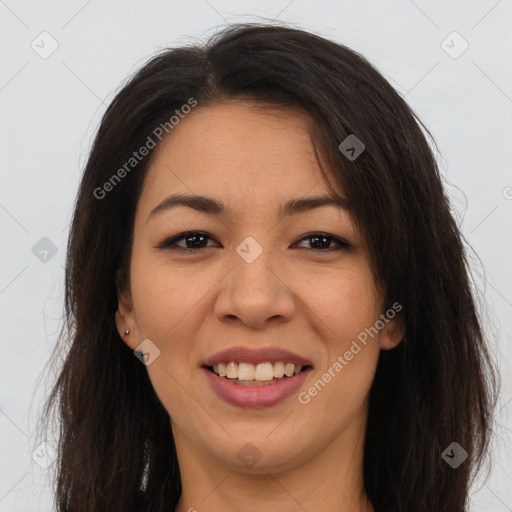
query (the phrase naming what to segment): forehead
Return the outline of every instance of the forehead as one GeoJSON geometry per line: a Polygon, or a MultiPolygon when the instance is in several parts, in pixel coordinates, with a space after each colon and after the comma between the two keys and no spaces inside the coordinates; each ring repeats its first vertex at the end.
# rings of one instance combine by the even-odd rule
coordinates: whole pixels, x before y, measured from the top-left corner
{"type": "Polygon", "coordinates": [[[268,203],[276,201],[276,207],[286,197],[298,197],[326,193],[328,189],[322,177],[309,132],[309,120],[306,115],[294,109],[264,107],[260,104],[247,101],[233,101],[209,106],[198,106],[182,119],[162,141],[153,154],[145,181],[140,201],[148,208],[160,201],[169,193],[180,192],[203,194],[221,198],[225,201],[234,204],[251,201],[254,207],[260,204],[268,209],[268,203]]]}

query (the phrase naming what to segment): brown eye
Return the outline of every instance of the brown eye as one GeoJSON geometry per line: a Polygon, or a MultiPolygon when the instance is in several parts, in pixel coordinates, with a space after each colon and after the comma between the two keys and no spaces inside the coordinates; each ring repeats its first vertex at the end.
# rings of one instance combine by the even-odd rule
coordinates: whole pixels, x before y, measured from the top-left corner
{"type": "Polygon", "coordinates": [[[311,233],[300,239],[300,242],[307,241],[312,247],[308,249],[318,252],[330,252],[336,250],[342,250],[347,249],[351,246],[346,241],[340,238],[330,234],[326,233],[311,233]],[[330,247],[333,241],[336,245],[335,247],[330,247]]]}
{"type": "Polygon", "coordinates": [[[199,250],[207,248],[206,243],[208,239],[213,239],[208,234],[200,231],[188,231],[179,234],[171,238],[166,240],[157,247],[159,248],[173,250],[180,250],[196,252],[199,250]],[[186,247],[177,244],[183,240],[186,247]]]}

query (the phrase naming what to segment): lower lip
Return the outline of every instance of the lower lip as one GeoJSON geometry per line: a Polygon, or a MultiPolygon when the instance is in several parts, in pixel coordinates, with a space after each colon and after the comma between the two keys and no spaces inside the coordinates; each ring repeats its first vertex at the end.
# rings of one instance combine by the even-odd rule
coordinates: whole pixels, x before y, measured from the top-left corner
{"type": "Polygon", "coordinates": [[[202,368],[209,380],[211,386],[218,396],[234,406],[249,408],[267,407],[275,405],[283,401],[295,393],[301,386],[309,373],[309,369],[291,377],[281,379],[272,384],[257,386],[245,386],[237,384],[223,377],[220,377],[206,368],[202,368]]]}

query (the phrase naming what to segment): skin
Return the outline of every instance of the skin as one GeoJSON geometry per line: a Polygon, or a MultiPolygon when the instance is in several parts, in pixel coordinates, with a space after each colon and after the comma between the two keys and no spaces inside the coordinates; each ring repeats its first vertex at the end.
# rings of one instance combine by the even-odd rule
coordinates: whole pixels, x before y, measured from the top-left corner
{"type": "MultiPolygon", "coordinates": [[[[246,410],[226,403],[214,393],[200,367],[206,358],[225,348],[242,345],[258,347],[279,346],[312,360],[313,368],[300,391],[307,391],[366,328],[374,325],[385,309],[372,275],[364,239],[347,212],[330,205],[278,220],[278,207],[289,199],[328,194],[328,188],[321,176],[310,139],[307,117],[290,109],[264,110],[255,103],[237,100],[193,109],[155,149],[136,210],[129,288],[120,292],[116,322],[121,337],[133,350],[147,337],[157,346],[161,354],[146,367],[155,391],[170,415],[184,489],[176,510],[205,512],[326,510],[359,512],[374,511],[363,489],[362,458],[369,394],[380,350],[393,349],[404,335],[395,316],[307,405],[299,403],[296,394],[275,406],[246,410]],[[170,194],[178,193],[207,195],[225,203],[227,212],[212,216],[183,206],[148,217],[152,209],[170,194]],[[207,247],[193,254],[157,248],[163,241],[188,229],[208,232],[207,247]],[[351,245],[350,250],[318,249],[304,236],[322,231],[344,239],[351,245]],[[236,253],[236,247],[249,235],[264,249],[261,255],[250,265],[236,253]],[[236,455],[250,441],[262,455],[257,464],[248,468],[236,455]]],[[[184,238],[177,245],[187,247],[184,238]]]]}

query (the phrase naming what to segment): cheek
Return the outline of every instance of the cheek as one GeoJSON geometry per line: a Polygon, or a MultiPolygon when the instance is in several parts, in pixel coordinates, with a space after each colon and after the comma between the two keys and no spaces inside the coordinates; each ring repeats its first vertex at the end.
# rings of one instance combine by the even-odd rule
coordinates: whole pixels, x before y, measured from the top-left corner
{"type": "Polygon", "coordinates": [[[141,335],[161,342],[172,337],[174,331],[180,331],[189,317],[193,317],[201,306],[201,300],[206,300],[208,292],[212,287],[214,281],[206,274],[190,269],[161,263],[157,264],[149,258],[142,256],[134,256],[132,263],[132,294],[134,302],[134,310],[141,335]]]}
{"type": "Polygon", "coordinates": [[[147,338],[154,343],[160,352],[158,357],[147,369],[155,391],[168,410],[174,412],[191,399],[191,391],[190,380],[196,371],[201,357],[198,339],[201,333],[211,307],[211,299],[223,274],[205,267],[201,269],[198,265],[180,266],[157,262],[149,256],[134,254],[132,266],[132,293],[134,310],[141,340],[147,338]],[[184,384],[188,392],[183,389],[184,384]]]}
{"type": "MultiPolygon", "coordinates": [[[[340,396],[349,397],[359,404],[362,402],[371,384],[378,361],[380,332],[372,336],[368,335],[369,329],[375,325],[380,313],[376,290],[371,273],[367,267],[355,267],[323,281],[322,286],[315,289],[315,293],[309,293],[307,307],[322,321],[317,323],[326,351],[326,357],[322,362],[322,367],[319,371],[321,378],[329,389],[324,395],[325,402],[340,401],[340,396]]],[[[321,382],[316,388],[323,390],[321,382]]]]}
{"type": "MultiPolygon", "coordinates": [[[[155,261],[145,261],[143,257],[133,256],[131,284],[134,310],[141,340],[147,338],[153,342],[160,352],[158,357],[147,368],[148,374],[157,395],[174,419],[184,421],[180,416],[179,411],[183,410],[183,404],[189,403],[193,394],[186,383],[189,381],[194,358],[194,342],[200,323],[199,316],[203,314],[208,292],[212,287],[207,277],[192,273],[182,268],[171,268],[167,265],[155,265],[155,261]]],[[[201,421],[201,416],[195,421],[201,421]]]]}
{"type": "Polygon", "coordinates": [[[373,283],[365,273],[347,273],[342,280],[337,283],[332,280],[324,288],[322,293],[312,294],[310,304],[315,313],[322,321],[318,323],[326,354],[322,361],[321,367],[317,368],[315,377],[303,391],[299,397],[299,402],[309,409],[312,418],[325,418],[325,425],[328,431],[334,432],[346,427],[362,410],[373,381],[380,351],[378,334],[373,337],[364,337],[367,330],[374,325],[379,317],[379,312],[373,283]]]}
{"type": "Polygon", "coordinates": [[[377,296],[372,277],[365,265],[354,266],[323,275],[321,279],[310,280],[301,287],[301,296],[304,301],[305,307],[321,320],[326,332],[326,336],[330,341],[330,345],[335,346],[337,350],[342,350],[346,344],[350,345],[351,340],[356,338],[361,331],[374,324],[378,318],[379,312],[377,296]]]}

